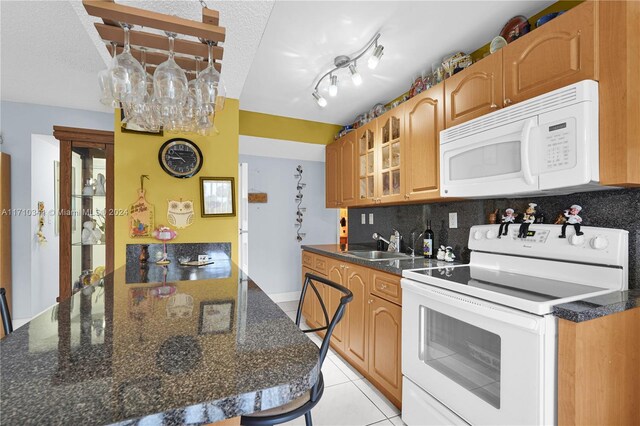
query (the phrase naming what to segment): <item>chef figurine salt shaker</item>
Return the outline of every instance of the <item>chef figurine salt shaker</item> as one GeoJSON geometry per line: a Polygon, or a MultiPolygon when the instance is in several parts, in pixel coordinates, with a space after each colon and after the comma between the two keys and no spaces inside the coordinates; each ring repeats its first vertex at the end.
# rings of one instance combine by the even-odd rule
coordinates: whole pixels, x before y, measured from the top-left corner
{"type": "Polygon", "coordinates": [[[569,224],[573,225],[576,235],[580,236],[584,234],[581,229],[582,218],[577,214],[581,212],[582,208],[581,206],[574,204],[569,209],[564,211],[563,215],[566,221],[562,225],[560,238],[566,238],[566,229],[569,224]]]}
{"type": "Polygon", "coordinates": [[[447,262],[454,262],[455,258],[452,247],[447,245],[444,257],[444,260],[447,262]]]}
{"type": "Polygon", "coordinates": [[[518,234],[518,238],[526,238],[530,224],[535,222],[536,211],[537,203],[529,203],[529,207],[527,208],[523,217],[523,221],[520,226],[518,234]]]}
{"type": "Polygon", "coordinates": [[[436,258],[438,259],[436,260],[445,260],[445,258],[446,250],[444,245],[441,245],[438,249],[436,258]]]}
{"type": "Polygon", "coordinates": [[[516,214],[514,214],[514,209],[508,207],[505,211],[505,215],[502,215],[501,221],[497,238],[500,239],[502,235],[508,235],[508,229],[509,225],[515,222],[516,214]],[[504,234],[503,232],[504,229],[504,234]]]}

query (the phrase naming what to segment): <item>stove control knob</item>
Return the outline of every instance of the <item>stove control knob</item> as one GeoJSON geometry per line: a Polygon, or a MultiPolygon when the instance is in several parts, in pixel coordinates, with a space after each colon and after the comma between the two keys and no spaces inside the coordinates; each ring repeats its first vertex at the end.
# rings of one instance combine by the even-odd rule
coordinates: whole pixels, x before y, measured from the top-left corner
{"type": "Polygon", "coordinates": [[[481,240],[483,237],[483,233],[480,231],[475,231],[474,234],[474,239],[477,240],[481,240]]]}
{"type": "Polygon", "coordinates": [[[497,237],[497,232],[495,230],[491,229],[486,232],[486,238],[489,239],[493,239],[497,237]]]}
{"type": "Polygon", "coordinates": [[[579,246],[583,245],[585,240],[584,236],[580,235],[580,236],[573,234],[569,239],[570,244],[575,246],[579,246]]]}
{"type": "Polygon", "coordinates": [[[606,237],[599,235],[591,239],[590,244],[593,249],[599,250],[603,250],[608,247],[609,242],[608,241],[606,237]]]}

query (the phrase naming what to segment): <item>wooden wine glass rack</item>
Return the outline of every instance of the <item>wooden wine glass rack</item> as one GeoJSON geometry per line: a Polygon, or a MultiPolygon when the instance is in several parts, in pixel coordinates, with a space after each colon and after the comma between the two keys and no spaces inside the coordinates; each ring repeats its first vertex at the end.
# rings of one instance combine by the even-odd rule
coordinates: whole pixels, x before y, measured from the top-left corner
{"type": "Polygon", "coordinates": [[[223,47],[219,44],[225,41],[226,29],[219,26],[219,12],[205,7],[202,8],[202,22],[187,19],[139,8],[119,4],[112,0],[83,0],[83,6],[89,15],[101,18],[102,23],[95,23],[95,27],[99,35],[107,44],[117,43],[117,52],[121,52],[124,45],[124,31],[120,24],[128,24],[136,26],[129,33],[132,54],[140,61],[143,48],[146,52],[146,62],[149,66],[158,65],[165,61],[168,56],[169,41],[167,36],[151,32],[146,30],[150,28],[162,31],[175,33],[179,35],[174,44],[175,61],[186,71],[196,71],[196,58],[201,58],[200,71],[208,66],[208,42],[214,42],[213,54],[214,66],[221,72],[221,62],[223,55],[223,47]],[[179,36],[185,36],[199,40],[185,38],[179,36]]]}

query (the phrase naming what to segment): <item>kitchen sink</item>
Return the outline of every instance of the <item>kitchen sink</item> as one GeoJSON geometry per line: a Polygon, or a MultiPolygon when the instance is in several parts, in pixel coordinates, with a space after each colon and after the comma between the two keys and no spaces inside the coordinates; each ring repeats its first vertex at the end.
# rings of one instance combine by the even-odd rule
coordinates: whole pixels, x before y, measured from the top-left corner
{"type": "Polygon", "coordinates": [[[399,253],[384,251],[379,251],[373,250],[367,251],[356,250],[352,251],[347,251],[343,253],[349,255],[365,260],[370,261],[398,260],[396,259],[408,259],[412,257],[403,253],[399,253]]]}

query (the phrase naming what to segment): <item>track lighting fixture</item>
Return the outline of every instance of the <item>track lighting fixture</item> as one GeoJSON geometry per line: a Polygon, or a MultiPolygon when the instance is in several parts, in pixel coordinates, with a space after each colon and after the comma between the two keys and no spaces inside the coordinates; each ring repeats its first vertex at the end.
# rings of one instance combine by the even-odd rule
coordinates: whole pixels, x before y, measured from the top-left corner
{"type": "Polygon", "coordinates": [[[319,86],[325,78],[329,77],[329,83],[328,90],[329,96],[333,97],[337,96],[338,90],[337,82],[339,77],[335,73],[341,69],[348,68],[351,76],[352,83],[356,86],[360,86],[363,81],[362,77],[357,68],[357,60],[363,57],[371,48],[375,46],[372,54],[368,59],[368,68],[375,69],[378,65],[380,60],[383,55],[384,46],[377,44],[381,34],[377,33],[366,46],[351,57],[345,55],[341,55],[334,58],[334,63],[335,67],[322,75],[318,80],[314,88],[313,96],[319,106],[324,108],[327,104],[327,100],[319,93],[319,86]]]}

